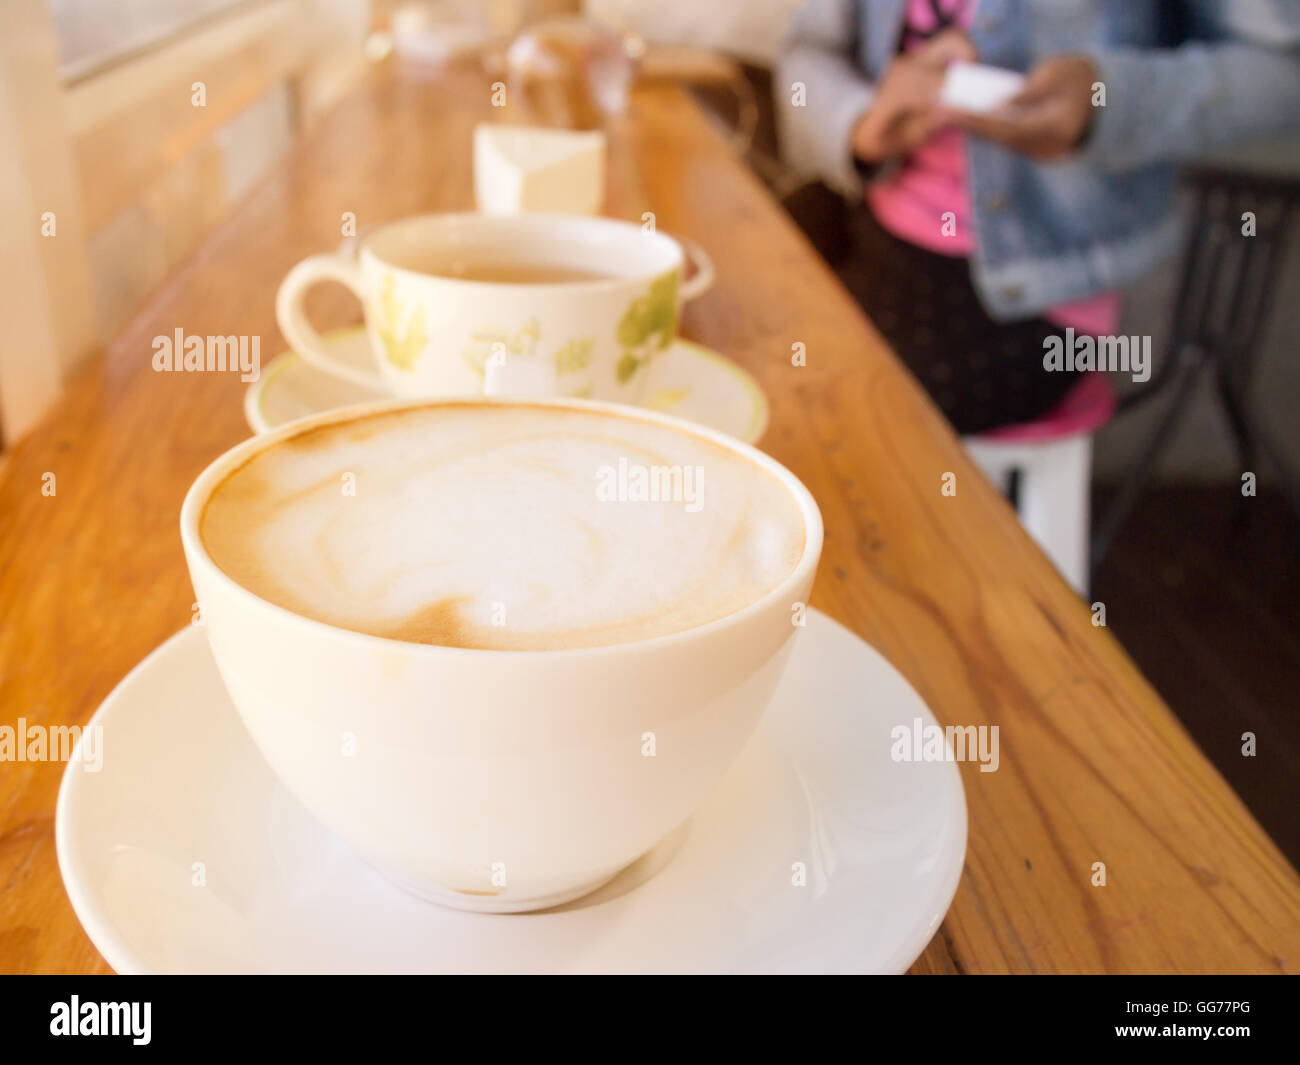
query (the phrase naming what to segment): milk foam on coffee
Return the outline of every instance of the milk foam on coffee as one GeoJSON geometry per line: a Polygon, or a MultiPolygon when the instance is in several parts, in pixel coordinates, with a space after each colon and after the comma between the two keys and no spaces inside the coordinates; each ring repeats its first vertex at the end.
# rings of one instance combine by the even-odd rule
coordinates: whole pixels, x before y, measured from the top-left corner
{"type": "Polygon", "coordinates": [[[762,597],[794,571],[804,547],[804,520],[798,504],[782,482],[754,462],[699,435],[628,416],[536,405],[456,403],[388,412],[312,429],[261,451],[216,487],[201,516],[202,543],[218,566],[239,584],[272,603],[332,625],[389,638],[459,647],[532,650],[599,646],[664,635],[719,619],[762,597]],[[676,469],[686,477],[659,477],[659,486],[684,485],[698,493],[690,498],[646,499],[644,476],[676,469]]]}

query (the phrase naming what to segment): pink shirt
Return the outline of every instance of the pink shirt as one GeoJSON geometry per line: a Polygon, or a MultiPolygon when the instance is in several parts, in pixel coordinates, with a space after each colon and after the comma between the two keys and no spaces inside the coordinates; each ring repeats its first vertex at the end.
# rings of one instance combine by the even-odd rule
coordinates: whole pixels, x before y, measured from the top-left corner
{"type": "MultiPolygon", "coordinates": [[[[958,257],[969,257],[974,249],[964,136],[958,129],[941,129],[910,153],[890,177],[867,187],[866,200],[880,224],[900,239],[938,253],[958,257]],[[951,225],[944,226],[944,213],[952,212],[951,225]]],[[[1057,325],[1092,335],[1112,335],[1118,325],[1119,295],[1113,291],[1046,309],[1042,316],[1057,325]]],[[[937,23],[929,0],[908,0],[903,47],[910,51],[922,46],[923,39],[905,29],[932,31],[937,23]]],[[[961,27],[968,30],[974,19],[976,0],[939,0],[939,5],[961,27]]]]}

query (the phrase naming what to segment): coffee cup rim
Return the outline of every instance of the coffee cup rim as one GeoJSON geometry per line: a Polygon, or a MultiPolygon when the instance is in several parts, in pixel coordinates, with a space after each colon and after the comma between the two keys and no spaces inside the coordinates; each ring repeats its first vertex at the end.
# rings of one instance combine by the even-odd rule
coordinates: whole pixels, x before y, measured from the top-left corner
{"type": "Polygon", "coordinates": [[[236,444],[208,464],[188,489],[181,508],[180,527],[183,549],[190,566],[202,566],[208,575],[253,607],[357,645],[390,650],[397,648],[418,656],[496,656],[516,659],[546,657],[569,659],[609,657],[690,642],[741,624],[783,598],[814,575],[823,545],[824,529],[820,511],[810,491],[795,474],[766,453],[727,434],[672,415],[611,402],[567,397],[550,397],[513,400],[488,397],[466,396],[417,399],[386,399],[303,418],[236,444]],[[735,452],[775,476],[790,493],[803,519],[804,545],[795,567],[775,586],[738,610],[704,623],[660,635],[588,647],[531,649],[454,647],[409,641],[357,631],[309,617],[265,599],[227,574],[208,553],[198,527],[207,501],[228,475],[260,453],[301,434],[333,423],[353,421],[397,411],[473,405],[492,406],[558,407],[639,419],[693,434],[735,452]]]}
{"type": "Polygon", "coordinates": [[[384,223],[361,239],[357,254],[363,262],[367,257],[385,269],[416,279],[481,291],[495,288],[516,292],[556,293],[565,291],[598,292],[640,284],[675,269],[681,277],[687,259],[681,243],[659,230],[648,231],[626,220],[595,216],[540,212],[515,215],[494,215],[471,211],[458,212],[436,212],[407,216],[384,223]],[[579,228],[600,229],[654,242],[671,254],[671,261],[642,272],[591,279],[548,282],[489,281],[424,272],[403,266],[375,250],[375,243],[400,228],[420,224],[436,227],[476,226],[505,229],[515,226],[536,230],[548,227],[565,227],[571,232],[579,228]]]}

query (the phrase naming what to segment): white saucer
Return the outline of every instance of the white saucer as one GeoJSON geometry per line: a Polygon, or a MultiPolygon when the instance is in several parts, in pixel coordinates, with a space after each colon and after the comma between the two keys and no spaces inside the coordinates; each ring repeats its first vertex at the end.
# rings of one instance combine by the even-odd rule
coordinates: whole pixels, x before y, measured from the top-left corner
{"type": "MultiPolygon", "coordinates": [[[[767,398],[755,380],[737,364],[709,348],[679,338],[649,363],[646,407],[677,415],[728,433],[750,444],[758,441],[767,427],[768,411],[767,398]]],[[[254,432],[261,433],[295,419],[333,409],[388,397],[381,393],[338,379],[313,367],[291,351],[276,356],[246,390],[245,415],[254,432]]],[[[355,327],[324,334],[326,342],[336,347],[339,358],[363,368],[373,364],[369,343],[363,329],[355,327]]]]}
{"type": "Polygon", "coordinates": [[[65,772],[57,808],[56,837],[60,869],[75,911],[95,945],[117,972],[899,972],[911,965],[938,928],[960,879],[966,843],[966,811],[959,773],[953,763],[891,761],[891,726],[935,721],[919,697],[875,651],[837,623],[811,610],[778,691],[755,736],[703,807],[669,838],[594,894],[553,910],[521,915],[489,915],[446,909],[407,894],[366,866],[290,798],[254,747],[226,695],[201,627],[178,633],[141,662],[104,702],[92,721],[102,727],[102,769],[93,774],[74,761],[65,772]],[[794,863],[805,863],[807,886],[792,885],[794,863]],[[197,862],[202,862],[207,886],[193,886],[197,862]]]}

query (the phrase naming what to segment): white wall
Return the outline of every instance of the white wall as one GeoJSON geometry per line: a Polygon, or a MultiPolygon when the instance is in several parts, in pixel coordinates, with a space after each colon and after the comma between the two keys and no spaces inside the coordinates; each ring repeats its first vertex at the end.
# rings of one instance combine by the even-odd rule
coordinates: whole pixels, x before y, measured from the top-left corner
{"type": "Polygon", "coordinates": [[[652,43],[695,46],[717,50],[760,65],[770,65],[776,55],[785,26],[803,0],[584,0],[586,14],[621,29],[633,30],[652,43]]]}

